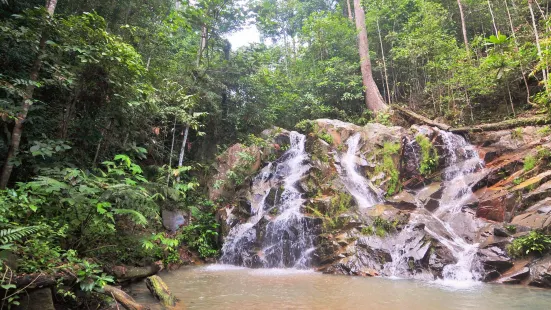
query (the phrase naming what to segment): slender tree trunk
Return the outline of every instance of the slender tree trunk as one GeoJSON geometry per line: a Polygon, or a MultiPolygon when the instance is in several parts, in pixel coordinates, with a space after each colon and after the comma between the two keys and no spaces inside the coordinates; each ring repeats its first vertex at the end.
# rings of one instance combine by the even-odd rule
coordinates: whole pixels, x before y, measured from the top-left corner
{"type": "Polygon", "coordinates": [[[180,153],[179,158],[178,166],[179,168],[182,167],[185,153],[185,147],[187,142],[190,125],[187,125],[185,131],[180,153]]]}
{"type": "Polygon", "coordinates": [[[457,0],[458,5],[460,14],[461,23],[462,27],[462,31],[464,42],[465,47],[468,55],[469,53],[470,55],[470,49],[467,35],[465,18],[462,5],[461,0],[457,0]]]}
{"type": "MultiPolygon", "coordinates": [[[[528,0],[528,4],[531,15],[532,23],[535,37],[539,60],[543,63],[543,54],[541,48],[538,30],[533,8],[532,9],[533,0],[528,0]]],[[[543,78],[546,91],[549,91],[548,85],[547,68],[542,69],[543,74],[543,78]]]]}
{"type": "Polygon", "coordinates": [[[175,140],[176,130],[176,122],[177,118],[175,115],[174,120],[174,121],[172,133],[172,140],[170,153],[169,162],[169,167],[168,165],[169,170],[167,178],[167,186],[170,180],[171,173],[170,169],[172,168],[172,157],[174,149],[175,140]]]}
{"type": "Polygon", "coordinates": [[[352,11],[350,3],[350,0],[347,0],[347,2],[348,16],[349,20],[353,21],[354,20],[353,18],[352,11]]]}
{"type": "Polygon", "coordinates": [[[386,86],[387,92],[387,96],[388,104],[391,104],[391,98],[389,85],[388,78],[386,62],[384,52],[383,42],[382,39],[381,32],[379,24],[379,20],[377,18],[377,27],[379,38],[383,63],[384,74],[384,78],[386,86]]]}
{"type": "MultiPolygon", "coordinates": [[[[516,33],[508,5],[508,0],[504,0],[507,13],[510,26],[512,35],[515,43],[515,50],[518,54],[519,48],[519,44],[517,38],[516,33]]],[[[530,91],[528,82],[525,75],[525,71],[522,62],[520,62],[520,67],[523,80],[526,88],[527,94],[527,103],[532,104],[530,101],[530,91]]],[[[514,0],[512,2],[514,8],[515,8],[514,1],[514,0]]]]}
{"type": "Polygon", "coordinates": [[[196,62],[196,66],[198,67],[200,66],[203,54],[207,47],[208,37],[208,29],[205,23],[202,27],[201,33],[201,37],[200,44],[199,48],[196,62]]]}
{"type": "MultiPolygon", "coordinates": [[[[12,134],[7,156],[0,175],[0,189],[5,189],[9,181],[13,168],[13,160],[18,153],[20,148],[21,137],[23,130],[23,123],[25,122],[29,109],[32,104],[35,87],[35,82],[38,81],[40,70],[42,66],[42,58],[46,45],[47,37],[46,39],[47,34],[43,32],[40,39],[38,52],[31,69],[30,76],[30,82],[25,91],[21,108],[21,112],[19,112],[15,121],[15,125],[12,134]]],[[[45,6],[50,17],[54,16],[57,0],[47,0],[45,6]]]]}
{"type": "Polygon", "coordinates": [[[367,108],[376,113],[379,112],[388,110],[388,106],[384,102],[375,82],[372,73],[371,61],[369,53],[369,44],[365,21],[365,14],[360,2],[360,0],[354,0],[354,7],[357,31],[358,31],[358,47],[360,56],[362,77],[363,85],[365,89],[365,99],[367,108]]]}
{"type": "Polygon", "coordinates": [[[498,31],[494,15],[490,0],[487,0],[488,5],[490,14],[491,16],[494,29],[496,37],[498,37],[499,33],[499,31],[498,31]]]}

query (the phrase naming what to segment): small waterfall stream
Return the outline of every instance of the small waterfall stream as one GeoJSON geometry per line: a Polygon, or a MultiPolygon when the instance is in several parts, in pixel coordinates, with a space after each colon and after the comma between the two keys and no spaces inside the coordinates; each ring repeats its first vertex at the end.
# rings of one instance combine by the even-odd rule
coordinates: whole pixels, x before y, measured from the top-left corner
{"type": "Polygon", "coordinates": [[[276,162],[265,167],[253,183],[253,190],[255,194],[251,208],[251,216],[246,223],[239,224],[232,228],[223,246],[221,262],[252,267],[281,268],[285,267],[304,268],[308,267],[310,263],[310,253],[314,250],[313,241],[315,236],[312,231],[313,225],[312,220],[304,216],[301,212],[301,208],[304,202],[303,196],[297,187],[297,182],[307,173],[310,168],[308,155],[305,151],[305,136],[296,132],[290,132],[290,139],[291,145],[289,150],[276,162]],[[271,194],[275,197],[273,201],[268,202],[268,198],[271,194]]]}
{"type": "MultiPolygon", "coordinates": [[[[411,255],[408,250],[418,244],[416,237],[407,237],[416,235],[411,233],[419,224],[423,224],[425,232],[445,247],[455,259],[455,263],[444,266],[442,273],[443,280],[452,283],[465,283],[480,280],[481,275],[480,270],[481,266],[476,259],[478,244],[471,242],[461,233],[468,228],[452,225],[461,218],[465,222],[473,224],[475,220],[473,215],[465,213],[463,209],[473,198],[471,186],[475,179],[470,177],[477,171],[483,168],[484,164],[473,146],[467,143],[463,137],[444,131],[438,131],[443,143],[446,167],[443,172],[442,178],[443,192],[439,202],[438,208],[431,213],[419,202],[419,208],[412,215],[408,224],[394,239],[391,254],[393,261],[385,268],[393,276],[400,276],[407,269],[403,265],[411,255]]],[[[418,194],[427,189],[422,188],[418,194]]]]}
{"type": "Polygon", "coordinates": [[[470,185],[469,176],[484,166],[484,162],[480,158],[473,146],[466,142],[463,137],[444,131],[440,131],[440,135],[444,143],[444,148],[447,154],[446,163],[446,167],[443,177],[445,187],[438,209],[431,215],[444,229],[448,237],[436,233],[429,228],[424,228],[428,233],[449,249],[457,261],[455,264],[445,265],[443,272],[443,280],[464,281],[475,281],[480,279],[480,267],[476,259],[476,255],[479,245],[475,243],[470,243],[455,230],[450,223],[463,213],[462,208],[468,204],[473,198],[473,193],[470,185]]]}
{"type": "Polygon", "coordinates": [[[361,137],[360,133],[356,133],[347,140],[346,143],[348,147],[347,151],[340,159],[341,165],[337,166],[340,176],[348,191],[354,198],[360,209],[361,208],[369,208],[376,204],[381,202],[381,198],[372,190],[373,186],[367,179],[358,172],[357,167],[357,153],[359,149],[361,137]]]}

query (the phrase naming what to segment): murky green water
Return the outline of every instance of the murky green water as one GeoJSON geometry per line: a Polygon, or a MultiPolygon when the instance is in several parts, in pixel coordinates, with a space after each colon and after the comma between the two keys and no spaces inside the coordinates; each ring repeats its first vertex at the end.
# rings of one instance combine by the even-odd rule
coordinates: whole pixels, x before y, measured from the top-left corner
{"type": "MultiPolygon", "coordinates": [[[[217,265],[187,268],[160,275],[175,294],[180,299],[187,309],[357,309],[397,309],[418,310],[441,309],[482,309],[486,310],[523,309],[551,309],[551,291],[526,287],[467,283],[444,283],[394,279],[338,276],[325,275],[309,271],[266,269],[255,270],[217,265]]],[[[155,301],[150,297],[144,283],[134,285],[133,290],[137,301],[154,307],[155,301]]]]}

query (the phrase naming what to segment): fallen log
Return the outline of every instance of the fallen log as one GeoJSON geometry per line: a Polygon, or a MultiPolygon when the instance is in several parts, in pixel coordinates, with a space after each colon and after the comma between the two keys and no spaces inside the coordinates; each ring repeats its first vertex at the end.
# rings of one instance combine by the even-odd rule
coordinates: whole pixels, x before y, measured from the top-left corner
{"type": "Polygon", "coordinates": [[[53,286],[57,284],[58,279],[62,279],[63,283],[69,285],[76,282],[77,278],[74,276],[67,273],[63,273],[58,273],[52,274],[38,273],[17,275],[11,280],[11,284],[15,285],[17,289],[25,288],[26,289],[33,289],[53,286]]]}
{"type": "Polygon", "coordinates": [[[129,295],[120,289],[110,285],[106,285],[102,288],[105,294],[112,297],[126,309],[129,310],[148,310],[149,308],[138,303],[129,295]]]}
{"type": "Polygon", "coordinates": [[[151,293],[156,299],[160,301],[163,306],[170,308],[176,306],[177,299],[170,291],[168,287],[164,282],[159,276],[153,275],[155,276],[148,277],[145,281],[147,287],[151,293]]]}
{"type": "Polygon", "coordinates": [[[162,270],[162,263],[155,263],[151,265],[143,267],[134,267],[124,266],[120,265],[109,268],[105,268],[105,271],[115,276],[118,282],[123,282],[141,279],[157,274],[158,272],[162,270]]]}
{"type": "Polygon", "coordinates": [[[454,128],[450,128],[449,131],[455,133],[483,132],[488,131],[494,131],[505,130],[514,128],[518,127],[533,126],[539,126],[551,124],[551,118],[547,116],[536,116],[534,117],[524,118],[520,118],[508,120],[496,123],[484,124],[479,125],[462,127],[454,128]]]}
{"type": "Polygon", "coordinates": [[[391,107],[396,110],[408,118],[416,120],[418,122],[426,124],[430,126],[436,127],[443,130],[448,131],[450,130],[451,126],[449,125],[437,122],[430,119],[414,112],[406,108],[395,105],[391,107]]]}
{"type": "Polygon", "coordinates": [[[406,108],[394,105],[393,108],[408,118],[412,119],[416,122],[439,128],[440,129],[454,133],[470,133],[505,130],[518,127],[533,126],[539,126],[551,124],[551,118],[547,116],[539,116],[506,120],[501,122],[461,127],[455,127],[445,124],[436,122],[428,118],[414,112],[406,108]]]}

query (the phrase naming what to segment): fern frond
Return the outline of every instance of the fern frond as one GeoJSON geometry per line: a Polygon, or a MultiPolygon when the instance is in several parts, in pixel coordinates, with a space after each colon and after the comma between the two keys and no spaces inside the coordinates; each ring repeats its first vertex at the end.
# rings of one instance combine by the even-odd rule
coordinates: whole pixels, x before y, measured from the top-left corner
{"type": "Polygon", "coordinates": [[[0,244],[4,245],[15,242],[20,241],[24,238],[39,231],[41,228],[41,226],[30,226],[26,227],[21,227],[2,229],[0,231],[0,244]]]}

